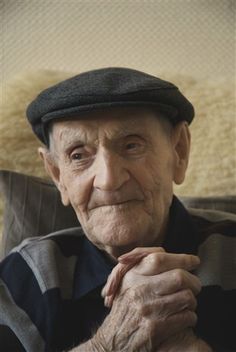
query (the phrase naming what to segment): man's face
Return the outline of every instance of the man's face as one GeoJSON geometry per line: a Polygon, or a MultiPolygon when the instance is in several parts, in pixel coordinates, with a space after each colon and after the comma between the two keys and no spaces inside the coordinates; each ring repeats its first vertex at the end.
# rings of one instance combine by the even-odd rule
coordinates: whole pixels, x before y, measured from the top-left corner
{"type": "Polygon", "coordinates": [[[95,112],[83,118],[55,123],[53,127],[52,136],[53,149],[57,160],[57,167],[53,172],[62,196],[63,203],[72,205],[87,236],[96,246],[107,251],[111,256],[116,257],[125,252],[139,246],[145,246],[160,245],[163,239],[163,235],[168,218],[169,209],[172,199],[172,185],[175,169],[175,151],[172,140],[171,131],[167,132],[153,112],[147,109],[126,108],[95,112]]]}

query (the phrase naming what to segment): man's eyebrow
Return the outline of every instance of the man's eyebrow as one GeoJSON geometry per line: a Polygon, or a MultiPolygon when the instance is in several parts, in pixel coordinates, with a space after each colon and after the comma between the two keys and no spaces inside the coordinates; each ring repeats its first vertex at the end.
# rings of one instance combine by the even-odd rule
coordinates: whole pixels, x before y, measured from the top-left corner
{"type": "Polygon", "coordinates": [[[142,128],[139,128],[141,127],[136,125],[138,124],[132,124],[131,126],[129,125],[123,125],[118,128],[112,134],[113,137],[118,139],[121,138],[129,136],[129,135],[134,136],[134,135],[138,136],[138,135],[142,136],[146,134],[146,130],[142,128]]]}
{"type": "Polygon", "coordinates": [[[68,130],[66,129],[62,131],[61,132],[59,136],[59,137],[62,148],[65,150],[69,148],[74,144],[76,143],[77,144],[83,145],[86,143],[87,139],[86,134],[81,131],[71,130],[72,129],[68,130]]]}

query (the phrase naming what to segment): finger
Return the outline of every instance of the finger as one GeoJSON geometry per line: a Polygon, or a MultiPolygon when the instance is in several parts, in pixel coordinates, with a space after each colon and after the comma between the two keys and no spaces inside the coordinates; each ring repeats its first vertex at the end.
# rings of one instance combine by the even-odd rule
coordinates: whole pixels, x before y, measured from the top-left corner
{"type": "Polygon", "coordinates": [[[156,294],[161,295],[166,295],[183,290],[188,289],[192,291],[195,296],[201,291],[201,283],[198,277],[192,274],[187,271],[180,269],[175,269],[170,271],[162,273],[156,276],[155,279],[156,282],[153,281],[153,285],[155,286],[154,291],[156,294]]]}
{"type": "Polygon", "coordinates": [[[191,290],[187,289],[182,290],[171,294],[162,296],[158,295],[152,295],[147,298],[144,306],[143,315],[150,315],[154,317],[152,318],[164,319],[169,316],[185,310],[195,311],[197,305],[197,301],[191,290]]]}
{"type": "Polygon", "coordinates": [[[160,274],[160,273],[172,270],[176,268],[183,269],[189,271],[196,269],[200,265],[200,260],[197,256],[193,255],[185,254],[177,254],[162,252],[156,252],[150,254],[143,258],[141,262],[134,267],[133,269],[137,274],[146,275],[150,276],[160,274]]]}
{"type": "Polygon", "coordinates": [[[148,248],[144,247],[139,247],[137,248],[136,248],[130,252],[123,255],[118,258],[119,262],[117,266],[114,268],[109,276],[106,284],[102,291],[102,296],[104,297],[108,295],[115,295],[116,292],[124,276],[128,271],[129,270],[143,259],[143,258],[151,253],[160,252],[164,252],[165,250],[161,247],[152,247],[148,248]]]}
{"type": "Polygon", "coordinates": [[[126,264],[118,263],[113,269],[111,273],[108,278],[107,282],[102,291],[102,295],[103,297],[111,295],[116,293],[122,280],[122,279],[126,273],[130,270],[133,265],[131,264],[126,264]]]}
{"type": "Polygon", "coordinates": [[[157,321],[163,321],[174,315],[188,310],[194,312],[196,305],[196,299],[189,290],[184,290],[186,291],[179,292],[161,297],[159,296],[151,299],[147,302],[139,309],[142,317],[151,319],[157,321]]]}
{"type": "Polygon", "coordinates": [[[118,261],[124,264],[128,264],[132,262],[135,264],[148,255],[152,253],[159,252],[165,252],[164,248],[160,247],[138,247],[133,250],[125,254],[124,254],[118,258],[118,261]]]}
{"type": "Polygon", "coordinates": [[[115,295],[111,295],[109,296],[105,296],[104,301],[104,306],[110,308],[111,308],[115,297],[115,295]]]}
{"type": "Polygon", "coordinates": [[[172,270],[176,268],[187,270],[193,270],[199,265],[200,261],[198,257],[193,255],[181,254],[165,253],[160,246],[155,248],[136,248],[135,250],[131,251],[132,255],[129,264],[118,263],[111,273],[105,286],[102,292],[103,297],[110,296],[110,302],[116,293],[125,274],[134,266],[136,262],[141,262],[138,264],[132,270],[136,273],[140,275],[145,275],[150,276],[159,274],[163,272],[172,270]],[[141,261],[141,256],[145,254],[146,256],[141,261]]]}
{"type": "Polygon", "coordinates": [[[180,312],[172,315],[168,317],[167,318],[164,322],[159,324],[158,329],[159,334],[162,336],[163,340],[175,334],[183,331],[188,328],[191,328],[195,326],[197,322],[197,316],[195,312],[188,310],[184,310],[180,312]]]}
{"type": "MultiPolygon", "coordinates": [[[[149,338],[152,342],[152,350],[159,351],[159,348],[161,342],[165,341],[170,338],[176,334],[181,333],[187,329],[191,328],[195,326],[197,321],[197,316],[195,312],[186,310],[170,316],[165,319],[161,319],[155,320],[149,318],[141,320],[141,327],[142,331],[146,331],[149,338]]],[[[172,345],[168,351],[176,351],[175,345],[172,345]]]]}

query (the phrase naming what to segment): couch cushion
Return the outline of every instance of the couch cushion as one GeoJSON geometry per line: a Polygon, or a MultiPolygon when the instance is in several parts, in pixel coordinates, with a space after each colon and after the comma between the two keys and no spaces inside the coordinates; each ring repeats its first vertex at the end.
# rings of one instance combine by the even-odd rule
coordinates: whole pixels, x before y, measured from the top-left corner
{"type": "Polygon", "coordinates": [[[49,233],[69,227],[78,226],[78,221],[72,208],[63,206],[60,199],[60,195],[54,184],[50,181],[35,177],[8,171],[0,171],[0,191],[3,195],[5,201],[4,208],[3,231],[2,235],[1,256],[5,256],[13,247],[17,245],[25,238],[33,236],[45,235],[49,233]]]}

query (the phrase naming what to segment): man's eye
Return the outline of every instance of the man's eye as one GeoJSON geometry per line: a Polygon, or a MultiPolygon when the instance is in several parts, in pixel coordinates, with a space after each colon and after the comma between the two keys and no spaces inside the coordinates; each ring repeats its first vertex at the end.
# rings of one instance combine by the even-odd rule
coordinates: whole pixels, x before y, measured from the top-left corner
{"type": "Polygon", "coordinates": [[[127,155],[134,156],[138,156],[142,154],[145,150],[145,143],[141,140],[133,140],[125,143],[125,153],[126,151],[127,155]]]}
{"type": "Polygon", "coordinates": [[[76,148],[71,152],[70,156],[70,160],[73,162],[87,163],[91,158],[93,154],[93,150],[89,148],[76,148]]]}
{"type": "Polygon", "coordinates": [[[83,159],[83,154],[81,153],[75,153],[71,155],[71,159],[74,160],[79,160],[83,159]]]}
{"type": "Polygon", "coordinates": [[[136,143],[129,143],[126,145],[126,149],[130,150],[133,149],[138,148],[138,144],[136,143]]]}
{"type": "Polygon", "coordinates": [[[133,153],[137,153],[142,152],[144,148],[144,144],[143,143],[135,142],[129,142],[131,143],[127,143],[125,147],[126,149],[126,151],[133,153]]]}

